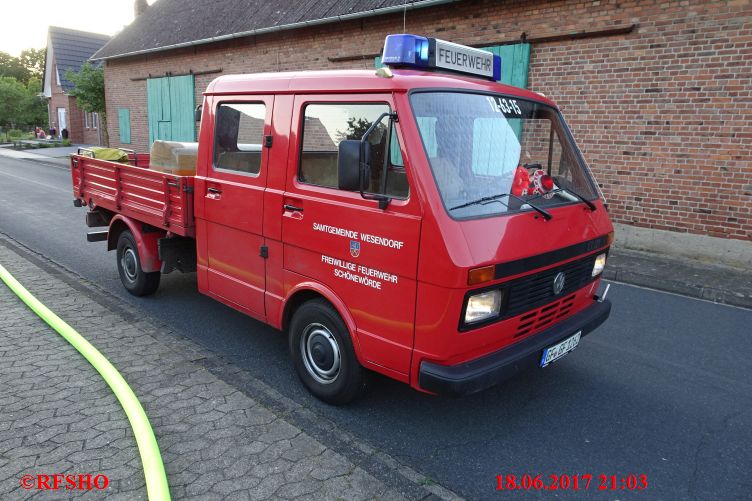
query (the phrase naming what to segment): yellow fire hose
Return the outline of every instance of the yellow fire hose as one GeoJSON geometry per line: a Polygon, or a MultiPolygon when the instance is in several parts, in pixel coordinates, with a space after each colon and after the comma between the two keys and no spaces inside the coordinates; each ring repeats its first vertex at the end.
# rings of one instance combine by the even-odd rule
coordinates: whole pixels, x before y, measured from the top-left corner
{"type": "Polygon", "coordinates": [[[76,331],[40,302],[19,283],[4,267],[0,264],[0,278],[23,302],[81,353],[99,373],[115,394],[127,416],[134,433],[143,466],[148,497],[149,501],[170,501],[170,495],[165,470],[157,442],[145,412],[131,388],[113,365],[92,345],[76,331]]]}

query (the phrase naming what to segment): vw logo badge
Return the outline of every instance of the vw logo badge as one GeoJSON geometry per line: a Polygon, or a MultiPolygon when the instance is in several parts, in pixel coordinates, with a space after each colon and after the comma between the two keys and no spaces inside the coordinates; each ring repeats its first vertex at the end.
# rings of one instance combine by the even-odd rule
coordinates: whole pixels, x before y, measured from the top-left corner
{"type": "Polygon", "coordinates": [[[564,287],[566,278],[564,272],[560,272],[554,277],[553,284],[553,291],[556,296],[561,293],[564,287]]]}

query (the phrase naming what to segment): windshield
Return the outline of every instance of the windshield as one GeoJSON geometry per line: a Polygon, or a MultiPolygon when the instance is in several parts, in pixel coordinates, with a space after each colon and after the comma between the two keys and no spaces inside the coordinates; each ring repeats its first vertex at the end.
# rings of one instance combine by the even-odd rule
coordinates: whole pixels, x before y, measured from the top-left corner
{"type": "Polygon", "coordinates": [[[544,208],[582,202],[581,197],[591,200],[597,197],[597,191],[586,167],[578,156],[559,113],[551,106],[512,97],[441,91],[437,92],[416,92],[411,95],[411,102],[423,143],[439,190],[445,206],[454,218],[472,218],[532,209],[525,202],[544,208]]]}

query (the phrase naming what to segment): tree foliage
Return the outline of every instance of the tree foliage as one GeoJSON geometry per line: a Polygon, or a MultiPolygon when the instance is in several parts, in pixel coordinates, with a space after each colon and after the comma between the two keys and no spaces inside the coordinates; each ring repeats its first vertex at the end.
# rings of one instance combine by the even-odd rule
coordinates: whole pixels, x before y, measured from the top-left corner
{"type": "Polygon", "coordinates": [[[9,125],[14,128],[18,124],[22,123],[21,119],[21,107],[26,95],[26,89],[22,83],[16,78],[8,76],[0,76],[0,124],[5,125],[9,125]]]}
{"type": "Polygon", "coordinates": [[[86,112],[95,112],[99,114],[100,122],[100,130],[103,134],[103,141],[105,145],[109,145],[109,140],[107,132],[107,124],[105,95],[104,76],[104,71],[102,67],[95,67],[87,62],[81,68],[79,72],[66,71],[65,78],[74,84],[74,88],[69,94],[75,96],[78,107],[86,112]]]}
{"type": "Polygon", "coordinates": [[[26,96],[23,108],[23,116],[26,124],[38,124],[43,127],[47,126],[48,120],[48,109],[46,99],[41,95],[43,82],[40,77],[32,76],[26,86],[26,96]]]}
{"type": "Polygon", "coordinates": [[[27,71],[29,75],[29,80],[36,78],[41,79],[43,75],[46,55],[46,48],[40,49],[27,49],[22,51],[18,59],[22,65],[27,71]]]}
{"type": "Polygon", "coordinates": [[[0,51],[0,126],[10,126],[14,127],[39,125],[45,128],[48,122],[46,101],[39,95],[42,89],[41,79],[43,72],[46,49],[28,49],[23,51],[19,57],[15,57],[0,51]]]}
{"type": "Polygon", "coordinates": [[[95,67],[86,62],[77,73],[69,70],[65,74],[65,78],[74,84],[74,87],[70,94],[76,97],[78,107],[87,112],[95,112],[103,114],[105,110],[104,73],[102,67],[95,67]]]}
{"type": "MultiPolygon", "coordinates": [[[[348,127],[345,131],[337,131],[336,135],[338,140],[360,140],[367,131],[374,123],[363,117],[349,117],[346,122],[348,127]]],[[[386,130],[385,125],[382,120],[376,127],[376,128],[369,137],[369,143],[378,143],[386,130]]]]}
{"type": "Polygon", "coordinates": [[[9,126],[13,128],[20,126],[38,125],[46,127],[47,123],[47,107],[45,101],[39,95],[41,87],[41,81],[37,78],[31,79],[26,86],[16,78],[4,76],[0,78],[0,126],[9,126]]]}
{"type": "Polygon", "coordinates": [[[27,83],[30,75],[28,69],[23,64],[20,59],[12,56],[4,52],[0,52],[0,77],[8,77],[13,78],[23,83],[27,83]]]}
{"type": "Polygon", "coordinates": [[[14,57],[4,52],[0,52],[0,77],[12,77],[27,85],[32,78],[41,78],[43,74],[46,53],[46,49],[27,49],[22,51],[20,57],[14,57]]]}

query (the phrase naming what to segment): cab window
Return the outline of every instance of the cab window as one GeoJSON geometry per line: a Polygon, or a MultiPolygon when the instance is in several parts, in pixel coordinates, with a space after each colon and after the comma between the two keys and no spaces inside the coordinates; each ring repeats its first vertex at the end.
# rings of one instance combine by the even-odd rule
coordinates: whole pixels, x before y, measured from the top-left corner
{"type": "Polygon", "coordinates": [[[216,169],[227,170],[245,174],[257,175],[260,171],[263,135],[266,112],[264,103],[223,103],[217,108],[215,134],[214,157],[213,161],[216,169]]]}
{"type": "MultiPolygon", "coordinates": [[[[299,180],[304,183],[337,189],[337,164],[339,143],[343,140],[359,140],[381,114],[390,112],[388,105],[379,103],[334,103],[330,104],[308,104],[304,110],[302,132],[302,148],[300,157],[299,180]]],[[[387,120],[383,120],[368,137],[368,142],[371,149],[371,175],[367,192],[374,194],[382,194],[396,198],[407,198],[409,191],[405,169],[395,129],[387,130],[389,126],[387,120]],[[387,143],[389,143],[389,153],[387,156],[387,143]]]]}

